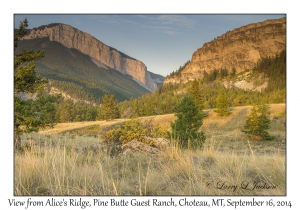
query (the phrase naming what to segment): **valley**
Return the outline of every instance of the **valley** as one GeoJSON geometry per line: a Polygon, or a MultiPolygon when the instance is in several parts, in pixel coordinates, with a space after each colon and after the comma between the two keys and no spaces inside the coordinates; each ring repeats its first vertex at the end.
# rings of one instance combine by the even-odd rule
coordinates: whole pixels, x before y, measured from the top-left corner
{"type": "Polygon", "coordinates": [[[165,77],[149,71],[144,63],[104,43],[88,33],[63,23],[54,23],[27,30],[27,19],[15,30],[14,67],[14,196],[174,196],[287,196],[286,177],[287,132],[286,63],[286,17],[249,24],[233,29],[204,44],[193,53],[191,59],[165,77]]]}

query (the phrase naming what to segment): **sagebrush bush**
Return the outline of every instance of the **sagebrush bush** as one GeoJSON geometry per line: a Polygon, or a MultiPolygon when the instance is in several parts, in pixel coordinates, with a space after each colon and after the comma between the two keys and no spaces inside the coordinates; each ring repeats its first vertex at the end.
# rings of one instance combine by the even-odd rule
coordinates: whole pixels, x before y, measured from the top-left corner
{"type": "Polygon", "coordinates": [[[145,138],[147,133],[147,129],[143,127],[139,121],[137,120],[132,120],[125,122],[120,126],[107,132],[106,133],[104,137],[104,141],[120,141],[125,144],[126,143],[130,142],[132,140],[142,141],[143,142],[145,138]]]}
{"type": "Polygon", "coordinates": [[[167,132],[166,128],[162,127],[158,127],[149,125],[143,125],[140,121],[136,120],[131,120],[123,123],[122,125],[118,126],[114,129],[112,129],[106,132],[103,141],[106,142],[121,142],[124,144],[134,140],[140,141],[149,145],[152,146],[153,142],[149,139],[145,138],[146,136],[156,138],[162,137],[166,137],[166,132],[167,132]]]}
{"type": "Polygon", "coordinates": [[[149,126],[151,127],[147,127],[148,133],[146,134],[150,137],[155,138],[166,138],[168,137],[167,133],[167,129],[163,126],[149,126]]]}

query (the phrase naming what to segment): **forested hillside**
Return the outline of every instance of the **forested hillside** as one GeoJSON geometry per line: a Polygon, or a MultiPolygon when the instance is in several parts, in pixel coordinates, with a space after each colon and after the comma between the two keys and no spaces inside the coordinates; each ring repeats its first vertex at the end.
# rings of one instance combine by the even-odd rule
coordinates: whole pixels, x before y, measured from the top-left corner
{"type": "MultiPolygon", "coordinates": [[[[238,106],[251,105],[263,98],[267,103],[285,103],[286,97],[286,52],[282,51],[280,54],[273,58],[270,57],[261,59],[253,69],[244,71],[237,74],[234,70],[220,69],[216,69],[208,73],[204,72],[204,78],[196,80],[199,83],[198,90],[202,94],[204,103],[204,109],[211,109],[216,108],[216,101],[219,94],[224,87],[224,82],[229,81],[233,82],[239,80],[244,76],[244,80],[251,80],[256,86],[267,81],[267,87],[261,91],[246,90],[232,86],[226,89],[226,93],[230,107],[238,106]]],[[[190,81],[184,84],[183,83],[179,84],[168,83],[161,86],[154,93],[150,93],[142,96],[137,99],[133,99],[120,103],[120,111],[124,117],[133,116],[145,116],[159,114],[164,114],[173,113],[173,109],[186,93],[188,93],[194,81],[190,81]]],[[[182,66],[176,71],[171,73],[168,77],[173,77],[180,74],[183,68],[182,66]]],[[[183,66],[187,65],[190,62],[186,62],[183,66]]]]}
{"type": "MultiPolygon", "coordinates": [[[[193,81],[183,84],[175,84],[169,83],[159,86],[155,92],[145,94],[137,98],[132,98],[118,103],[118,117],[127,118],[174,113],[174,109],[185,94],[191,94],[191,89],[194,88],[194,92],[198,92],[202,99],[204,109],[215,109],[217,106],[217,98],[225,87],[224,84],[227,81],[235,81],[243,78],[246,80],[253,80],[256,85],[264,82],[268,83],[267,87],[261,91],[246,90],[232,86],[225,89],[226,95],[230,107],[251,105],[262,99],[269,103],[285,103],[286,97],[286,52],[282,50],[282,53],[274,58],[264,58],[258,62],[256,66],[251,70],[247,70],[238,74],[233,71],[230,72],[226,69],[215,70],[205,74],[204,78],[193,81]],[[247,78],[242,76],[247,74],[247,78]]],[[[99,105],[103,102],[99,94],[97,106],[83,103],[76,103],[71,100],[62,100],[57,107],[56,122],[86,121],[90,121],[98,119],[103,119],[102,114],[102,109],[99,105]]],[[[76,90],[78,95],[82,94],[88,100],[93,97],[83,87],[71,82],[52,80],[52,85],[64,91],[64,85],[68,86],[72,89],[76,90]]],[[[180,69],[171,74],[180,74],[180,69]]],[[[90,82],[89,85],[94,84],[90,82]]]]}

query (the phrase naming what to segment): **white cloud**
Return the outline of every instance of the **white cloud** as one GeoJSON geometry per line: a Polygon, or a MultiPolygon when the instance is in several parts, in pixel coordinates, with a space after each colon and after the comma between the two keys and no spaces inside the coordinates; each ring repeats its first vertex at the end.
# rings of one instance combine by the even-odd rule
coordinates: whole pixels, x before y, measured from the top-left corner
{"type": "Polygon", "coordinates": [[[152,29],[160,29],[158,30],[162,29],[166,29],[164,30],[169,29],[173,29],[171,27],[161,26],[154,26],[144,25],[144,27],[152,29]]]}
{"type": "Polygon", "coordinates": [[[172,36],[175,34],[179,34],[179,32],[170,30],[166,30],[163,32],[172,36]]]}
{"type": "Polygon", "coordinates": [[[118,21],[120,20],[118,16],[116,15],[87,15],[87,17],[89,17],[98,21],[110,24],[117,24],[121,23],[118,21]]]}
{"type": "Polygon", "coordinates": [[[135,25],[139,25],[139,23],[137,22],[125,19],[121,19],[122,22],[123,20],[123,22],[135,25]]]}
{"type": "Polygon", "coordinates": [[[187,16],[181,15],[159,15],[157,18],[157,19],[161,24],[165,25],[165,24],[181,26],[187,27],[191,27],[195,25],[195,21],[187,16]]]}

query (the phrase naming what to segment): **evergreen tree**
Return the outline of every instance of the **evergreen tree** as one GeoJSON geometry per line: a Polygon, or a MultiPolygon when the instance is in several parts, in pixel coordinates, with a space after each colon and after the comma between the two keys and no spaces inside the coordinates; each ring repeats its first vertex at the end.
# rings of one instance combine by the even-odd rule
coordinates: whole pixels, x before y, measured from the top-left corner
{"type": "Polygon", "coordinates": [[[97,110],[92,106],[90,106],[86,108],[86,115],[85,120],[88,121],[92,121],[96,120],[97,112],[97,110]]]}
{"type": "Polygon", "coordinates": [[[173,123],[171,122],[172,133],[169,133],[172,138],[176,139],[181,147],[185,148],[190,147],[194,148],[198,147],[202,148],[206,137],[205,138],[204,132],[197,132],[202,125],[204,116],[199,112],[199,108],[195,103],[192,97],[186,95],[179,103],[175,110],[175,115],[179,118],[173,123]]]}
{"type": "Polygon", "coordinates": [[[41,128],[49,127],[53,126],[55,113],[55,103],[58,97],[54,96],[42,96],[41,91],[44,87],[44,84],[48,81],[36,75],[35,68],[35,61],[43,57],[45,52],[41,51],[36,52],[23,50],[20,54],[17,54],[16,51],[18,44],[19,39],[26,35],[26,29],[28,26],[27,18],[24,21],[20,23],[19,29],[17,31],[14,35],[14,143],[17,148],[21,145],[21,140],[20,135],[25,132],[37,131],[41,128]],[[31,99],[25,100],[20,97],[23,93],[27,94],[31,94],[34,96],[36,96],[31,99]]]}
{"type": "Polygon", "coordinates": [[[249,116],[247,117],[246,122],[246,123],[242,132],[246,133],[248,137],[252,139],[259,140],[270,140],[274,138],[275,137],[270,136],[268,132],[267,131],[270,127],[271,122],[268,116],[269,114],[269,106],[265,104],[260,104],[262,105],[254,105],[249,116]]]}
{"type": "Polygon", "coordinates": [[[102,114],[104,119],[110,121],[118,117],[119,117],[119,110],[117,105],[117,101],[115,100],[115,96],[113,95],[104,95],[102,98],[102,103],[103,101],[101,108],[101,114],[102,114]]]}
{"type": "Polygon", "coordinates": [[[63,103],[58,106],[58,110],[56,114],[56,119],[57,117],[58,122],[72,122],[76,115],[75,113],[74,104],[72,100],[70,99],[68,99],[63,102],[63,103]]]}
{"type": "Polygon", "coordinates": [[[98,106],[97,113],[96,120],[104,120],[103,109],[101,106],[99,108],[98,106]]]}
{"type": "Polygon", "coordinates": [[[228,116],[231,112],[229,110],[229,105],[228,96],[226,94],[225,89],[222,89],[219,94],[217,98],[216,99],[216,108],[218,109],[214,110],[221,116],[228,116]]]}
{"type": "Polygon", "coordinates": [[[200,82],[198,80],[194,80],[191,85],[190,90],[189,88],[189,93],[190,93],[199,109],[200,112],[203,112],[204,106],[204,98],[202,90],[200,88],[200,82]]]}

